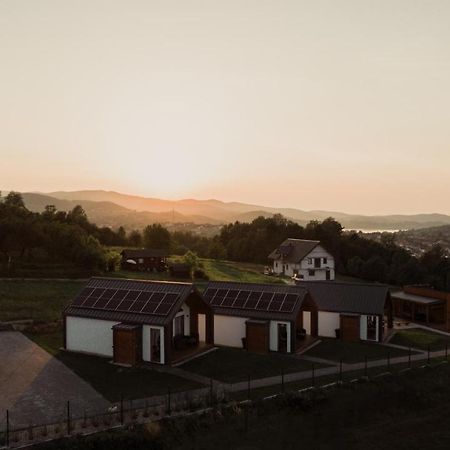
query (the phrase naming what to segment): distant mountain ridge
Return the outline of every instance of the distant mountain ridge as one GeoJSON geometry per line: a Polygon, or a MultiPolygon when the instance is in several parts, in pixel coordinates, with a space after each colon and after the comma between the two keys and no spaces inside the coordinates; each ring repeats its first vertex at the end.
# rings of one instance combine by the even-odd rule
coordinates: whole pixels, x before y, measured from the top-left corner
{"type": "Polygon", "coordinates": [[[62,191],[47,193],[23,193],[25,201],[30,210],[42,211],[46,204],[54,204],[58,210],[68,210],[77,204],[81,204],[86,211],[90,219],[99,225],[115,227],[122,225],[129,227],[140,228],[150,223],[156,222],[167,223],[185,223],[218,225],[236,221],[250,221],[261,215],[269,217],[275,214],[280,214],[303,225],[312,220],[322,220],[330,216],[341,222],[346,229],[377,230],[392,230],[425,228],[446,225],[450,224],[450,215],[440,214],[390,215],[369,216],[349,214],[335,211],[324,211],[320,210],[308,211],[292,208],[279,208],[235,202],[225,202],[213,199],[205,200],[188,199],[176,200],[169,200],[150,198],[124,194],[112,191],[95,190],[68,191],[62,191]]]}
{"type": "Polygon", "coordinates": [[[219,225],[219,222],[206,217],[191,215],[193,216],[186,216],[175,211],[158,212],[140,211],[134,211],[124,207],[108,201],[75,200],[61,199],[47,195],[34,193],[23,193],[22,195],[27,208],[35,212],[42,212],[47,205],[54,205],[58,211],[68,211],[72,209],[77,205],[81,205],[85,211],[90,220],[100,226],[107,226],[116,228],[122,225],[129,229],[135,228],[140,229],[151,223],[182,223],[203,224],[208,223],[219,225]]]}

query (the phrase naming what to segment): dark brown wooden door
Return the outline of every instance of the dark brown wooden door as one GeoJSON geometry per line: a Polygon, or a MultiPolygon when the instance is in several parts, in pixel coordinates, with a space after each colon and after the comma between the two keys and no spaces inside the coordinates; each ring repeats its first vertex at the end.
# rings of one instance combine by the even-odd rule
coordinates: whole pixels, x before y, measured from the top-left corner
{"type": "Polygon", "coordinates": [[[120,364],[134,365],[137,361],[138,357],[138,351],[136,339],[136,334],[134,330],[122,330],[114,330],[114,362],[120,364]]]}

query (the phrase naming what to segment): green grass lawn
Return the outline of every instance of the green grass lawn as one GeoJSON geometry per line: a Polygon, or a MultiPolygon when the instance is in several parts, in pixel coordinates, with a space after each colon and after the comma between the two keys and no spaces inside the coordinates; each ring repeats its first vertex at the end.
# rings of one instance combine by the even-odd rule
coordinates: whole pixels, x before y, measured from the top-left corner
{"type": "Polygon", "coordinates": [[[110,359],[75,353],[59,351],[63,344],[62,329],[53,333],[41,334],[27,334],[27,336],[51,354],[57,358],[92,386],[107,399],[113,402],[119,401],[122,394],[127,399],[135,399],[167,394],[169,387],[172,392],[181,391],[203,387],[200,384],[172,374],[160,372],[149,368],[126,368],[111,364],[110,359]]]}
{"type": "MultiPolygon", "coordinates": [[[[21,279],[11,280],[0,280],[0,321],[27,319],[46,322],[54,321],[60,319],[63,310],[84,284],[84,280],[66,280],[62,279],[48,280],[25,280],[21,279]]],[[[201,259],[204,269],[211,280],[274,283],[279,283],[283,281],[275,277],[266,276],[262,274],[263,266],[254,264],[238,263],[206,259],[201,259]]],[[[120,271],[104,275],[121,278],[178,281],[192,281],[176,278],[172,278],[168,272],[158,273],[120,271]]],[[[205,286],[206,282],[202,281],[196,281],[196,285],[201,289],[205,286]]]]}
{"type": "Polygon", "coordinates": [[[4,321],[26,319],[32,319],[38,321],[54,321],[60,319],[62,311],[83,285],[84,281],[72,280],[0,280],[0,321],[4,321]]]}
{"type": "MultiPolygon", "coordinates": [[[[286,373],[298,372],[312,369],[312,363],[298,359],[297,357],[275,353],[271,353],[263,355],[249,352],[244,350],[225,347],[221,347],[217,350],[188,362],[181,366],[182,369],[225,382],[231,383],[248,380],[248,376],[254,379],[280,375],[283,370],[286,373]]],[[[315,368],[319,368],[319,364],[315,364],[315,368]]]]}
{"type": "Polygon", "coordinates": [[[420,349],[421,350],[427,350],[429,345],[431,351],[442,350],[444,349],[446,345],[450,346],[450,336],[447,336],[427,330],[419,328],[409,328],[411,329],[400,330],[396,332],[394,336],[390,341],[393,344],[420,349]]]}
{"type": "Polygon", "coordinates": [[[345,363],[352,363],[363,362],[366,356],[368,360],[385,359],[389,353],[391,358],[401,356],[407,356],[409,351],[394,348],[375,343],[363,342],[344,342],[338,339],[326,338],[319,338],[323,341],[305,353],[305,355],[313,357],[321,358],[337,362],[341,360],[345,363]]]}
{"type": "Polygon", "coordinates": [[[206,259],[201,259],[204,269],[210,280],[217,281],[234,281],[256,283],[283,283],[283,281],[277,277],[264,275],[263,273],[264,266],[262,265],[247,263],[242,263],[218,260],[206,259]]]}
{"type": "MultiPolygon", "coordinates": [[[[260,283],[283,283],[282,279],[272,276],[263,275],[264,265],[249,263],[241,263],[221,260],[207,259],[201,258],[200,261],[203,267],[202,268],[211,281],[234,281],[260,283]]],[[[175,278],[170,276],[169,272],[156,273],[150,272],[118,271],[109,275],[115,277],[154,280],[183,281],[192,281],[189,279],[175,278]]],[[[201,280],[196,280],[196,284],[206,284],[201,280]]]]}

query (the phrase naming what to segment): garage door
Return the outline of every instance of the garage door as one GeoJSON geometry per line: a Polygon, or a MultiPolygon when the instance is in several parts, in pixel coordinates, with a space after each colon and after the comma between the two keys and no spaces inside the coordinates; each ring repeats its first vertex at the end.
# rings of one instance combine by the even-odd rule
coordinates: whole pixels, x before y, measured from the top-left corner
{"type": "Polygon", "coordinates": [[[113,356],[113,334],[112,327],[119,322],[115,322],[75,317],[66,317],[66,346],[67,350],[85,352],[105,356],[113,356]]]}
{"type": "Polygon", "coordinates": [[[220,345],[242,348],[242,338],[246,336],[246,324],[247,318],[235,317],[218,315],[214,315],[214,343],[220,345]]]}

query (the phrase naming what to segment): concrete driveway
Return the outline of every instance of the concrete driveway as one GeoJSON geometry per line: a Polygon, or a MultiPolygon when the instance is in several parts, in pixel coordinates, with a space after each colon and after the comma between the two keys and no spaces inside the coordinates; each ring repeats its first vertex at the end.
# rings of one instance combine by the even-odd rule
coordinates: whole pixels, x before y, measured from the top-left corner
{"type": "Polygon", "coordinates": [[[13,331],[0,332],[0,429],[4,428],[6,411],[10,410],[10,423],[16,427],[28,426],[32,423],[36,425],[58,421],[66,416],[67,401],[70,401],[73,417],[82,417],[85,410],[87,414],[105,411],[111,405],[100,394],[57,359],[52,356],[21,333],[13,331]]]}

